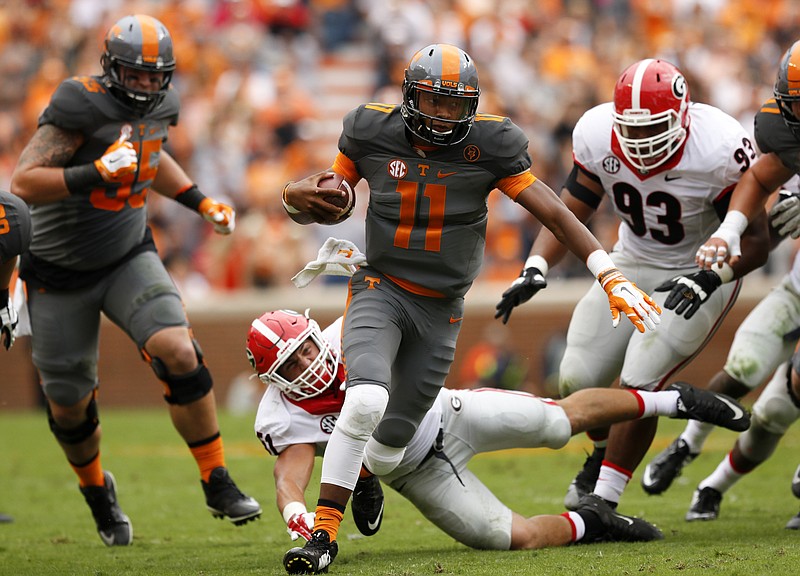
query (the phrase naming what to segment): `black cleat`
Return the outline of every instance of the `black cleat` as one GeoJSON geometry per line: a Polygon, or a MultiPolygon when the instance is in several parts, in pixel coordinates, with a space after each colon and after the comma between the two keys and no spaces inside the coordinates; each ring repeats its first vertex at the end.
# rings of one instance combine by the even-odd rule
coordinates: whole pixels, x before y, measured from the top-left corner
{"type": "Polygon", "coordinates": [[[790,519],[785,526],[786,529],[796,530],[800,530],[800,513],[790,519]]]}
{"type": "Polygon", "coordinates": [[[800,465],[796,470],[792,479],[791,488],[793,494],[796,498],[800,498],[800,465]]]}
{"type": "Polygon", "coordinates": [[[683,439],[679,437],[660,453],[645,467],[641,480],[641,485],[645,492],[652,495],[660,494],[668,489],[673,481],[681,474],[683,468],[697,457],[698,453],[691,453],[688,445],[683,439]]]}
{"type": "Polygon", "coordinates": [[[206,500],[207,508],[215,518],[227,518],[235,525],[239,526],[256,519],[260,516],[262,511],[258,502],[252,498],[247,496],[240,491],[230,476],[226,468],[217,466],[211,473],[208,483],[201,481],[206,500]]]}
{"type": "Polygon", "coordinates": [[[283,566],[289,574],[314,574],[327,573],[329,565],[334,561],[338,552],[338,545],[336,541],[331,542],[328,533],[323,530],[317,530],[312,534],[312,538],[302,547],[295,547],[286,552],[283,559],[283,566]]]}
{"type": "Polygon", "coordinates": [[[705,487],[694,492],[690,508],[685,517],[685,521],[692,521],[701,520],[705,521],[716,520],[719,514],[722,495],[718,490],[710,487],[705,487]]]}
{"type": "Polygon", "coordinates": [[[358,529],[364,536],[372,536],[378,532],[382,522],[384,507],[384,496],[380,481],[377,476],[373,475],[358,480],[353,493],[352,502],[352,510],[353,518],[358,529]]]}
{"type": "Polygon", "coordinates": [[[734,399],[724,394],[698,389],[685,382],[674,382],[665,389],[679,391],[678,408],[678,414],[673,418],[692,419],[713,424],[738,432],[742,432],[748,429],[750,425],[750,416],[748,411],[734,399]]]}
{"type": "Polygon", "coordinates": [[[577,512],[590,512],[598,517],[605,531],[587,539],[588,534],[580,541],[585,543],[606,542],[643,542],[664,539],[663,533],[657,527],[642,519],[619,514],[602,498],[594,494],[588,494],[581,499],[577,512]]]}
{"type": "Polygon", "coordinates": [[[605,448],[599,448],[595,447],[592,453],[587,457],[581,470],[572,481],[568,489],[564,499],[564,505],[569,510],[577,510],[581,498],[587,494],[591,494],[595,487],[600,471],[605,454],[605,448]]]}
{"type": "Polygon", "coordinates": [[[90,508],[96,523],[99,536],[107,546],[126,546],[131,544],[133,532],[131,522],[121,509],[117,500],[115,479],[110,472],[104,471],[105,486],[94,486],[80,487],[81,492],[90,508]]]}

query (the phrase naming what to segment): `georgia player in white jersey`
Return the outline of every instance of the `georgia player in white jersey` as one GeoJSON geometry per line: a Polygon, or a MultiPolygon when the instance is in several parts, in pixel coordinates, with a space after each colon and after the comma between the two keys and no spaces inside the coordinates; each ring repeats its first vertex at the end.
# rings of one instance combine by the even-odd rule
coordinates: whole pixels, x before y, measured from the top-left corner
{"type": "MultiPolygon", "coordinates": [[[[396,489],[438,527],[467,546],[484,549],[527,549],[601,541],[644,541],[662,538],[660,531],[646,522],[614,513],[602,500],[589,496],[574,513],[526,517],[509,510],[466,466],[475,453],[512,448],[563,447],[571,436],[593,426],[656,415],[707,420],[739,431],[749,425],[749,418],[739,405],[735,411],[718,395],[677,383],[665,392],[650,392],[597,389],[581,391],[566,399],[554,401],[525,393],[486,388],[470,390],[442,389],[412,439],[398,468],[380,479],[396,489]]],[[[277,508],[281,511],[292,538],[311,538],[315,517],[306,510],[305,495],[316,457],[323,454],[344,402],[344,375],[339,349],[341,317],[322,332],[315,320],[291,310],[269,311],[252,322],[247,339],[247,355],[258,376],[267,386],[256,416],[255,431],[267,452],[278,457],[274,469],[277,508]]],[[[355,524],[365,536],[377,533],[383,514],[383,496],[378,479],[363,474],[354,491],[352,505],[355,524]]],[[[371,445],[368,441],[364,461],[368,464],[371,445]]]]}
{"type": "MultiPolygon", "coordinates": [[[[574,309],[567,337],[567,347],[560,366],[559,385],[562,398],[588,387],[608,387],[619,377],[623,387],[657,391],[698,354],[736,301],[740,276],[765,263],[769,249],[766,217],[754,221],[746,233],[743,259],[732,267],[701,272],[694,263],[695,252],[724,216],[731,191],[756,154],[747,132],[736,120],[712,106],[691,102],[685,78],[675,66],[662,60],[645,59],[624,70],[615,87],[614,101],[591,108],[580,118],[573,132],[574,167],[562,190],[562,199],[583,223],[589,221],[606,195],[620,221],[618,239],[611,255],[623,273],[648,294],[658,289],[657,302],[666,310],[658,331],[635,333],[626,326],[610,327],[607,321],[608,307],[592,287],[574,309]]],[[[573,509],[582,494],[592,490],[599,475],[596,494],[615,504],[649,447],[657,427],[656,418],[614,425],[610,430],[592,430],[589,435],[595,442],[595,450],[569,489],[564,504],[573,509]]],[[[566,253],[550,230],[541,230],[520,276],[503,295],[496,316],[507,321],[512,309],[546,286],[544,275],[566,253]]]]}

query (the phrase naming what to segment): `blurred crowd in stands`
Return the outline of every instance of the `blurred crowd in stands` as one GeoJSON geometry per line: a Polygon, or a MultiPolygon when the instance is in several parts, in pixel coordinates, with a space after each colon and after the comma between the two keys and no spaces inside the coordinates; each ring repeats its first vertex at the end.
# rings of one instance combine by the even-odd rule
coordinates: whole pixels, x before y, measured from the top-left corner
{"type": "MultiPolygon", "coordinates": [[[[149,209],[160,252],[188,301],[211,290],[260,289],[286,285],[329,235],[361,241],[364,221],[357,216],[335,227],[298,226],[285,217],[279,197],[283,184],[331,166],[342,116],[351,108],[368,101],[399,103],[403,70],[411,54],[431,42],[455,43],[470,53],[478,65],[482,91],[480,111],[510,116],[528,134],[534,173],[558,191],[571,165],[571,131],[577,118],[590,107],[611,99],[616,78],[628,64],[645,57],[662,57],[678,65],[687,76],[694,101],[713,103],[738,119],[752,132],[752,116],[771,92],[779,56],[800,34],[800,3],[793,0],[102,0],[16,0],[0,4],[0,187],[7,189],[19,151],[35,130],[38,117],[56,86],[68,75],[98,74],[102,38],[109,25],[127,13],[149,13],[164,22],[173,35],[178,65],[172,84],[182,98],[181,124],[172,130],[167,147],[208,195],[230,202],[237,208],[237,230],[231,237],[213,235],[210,226],[181,206],[150,194],[149,209]]],[[[511,281],[539,228],[524,212],[498,193],[492,195],[486,266],[478,281],[511,281]]],[[[591,227],[610,249],[617,231],[612,216],[600,212],[591,227]]],[[[586,273],[581,263],[566,261],[550,277],[586,273]]],[[[360,210],[366,206],[365,191],[360,189],[360,210]]]]}

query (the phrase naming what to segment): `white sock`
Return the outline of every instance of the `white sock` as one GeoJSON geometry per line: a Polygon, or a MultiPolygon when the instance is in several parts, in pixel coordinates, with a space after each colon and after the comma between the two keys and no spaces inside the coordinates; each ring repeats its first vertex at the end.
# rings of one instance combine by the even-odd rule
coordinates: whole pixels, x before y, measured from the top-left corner
{"type": "Polygon", "coordinates": [[[685,429],[680,436],[687,444],[692,454],[699,454],[702,450],[704,443],[711,432],[714,428],[713,424],[692,420],[687,425],[685,429]]]}
{"type": "Polygon", "coordinates": [[[597,482],[593,493],[610,502],[619,503],[622,494],[631,478],[631,474],[618,468],[613,468],[605,464],[602,464],[597,482]]]}
{"type": "Polygon", "coordinates": [[[679,392],[674,390],[668,390],[656,392],[652,392],[639,390],[630,390],[640,398],[643,411],[639,418],[644,418],[652,416],[674,416],[678,413],[677,402],[679,396],[679,392]]]}
{"type": "Polygon", "coordinates": [[[698,490],[709,486],[723,494],[736,483],[740,479],[745,475],[735,471],[731,463],[731,455],[730,453],[723,458],[713,473],[699,483],[698,490]]]}
{"type": "Polygon", "coordinates": [[[563,515],[571,522],[574,532],[573,542],[578,542],[584,537],[586,528],[585,523],[583,519],[578,513],[574,512],[568,512],[563,515]]]}

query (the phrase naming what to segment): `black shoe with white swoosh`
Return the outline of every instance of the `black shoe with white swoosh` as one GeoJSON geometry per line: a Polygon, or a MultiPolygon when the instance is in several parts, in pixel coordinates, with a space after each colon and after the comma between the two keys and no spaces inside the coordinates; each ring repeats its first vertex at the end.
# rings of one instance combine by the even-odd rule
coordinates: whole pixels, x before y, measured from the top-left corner
{"type": "Polygon", "coordinates": [[[657,527],[642,519],[628,516],[618,513],[602,498],[594,494],[589,494],[580,499],[580,505],[575,512],[582,513],[590,513],[599,518],[603,530],[599,532],[590,534],[588,531],[580,542],[584,543],[607,542],[643,542],[664,539],[663,533],[657,527]]]}
{"type": "Polygon", "coordinates": [[[311,540],[307,541],[304,547],[295,547],[286,552],[283,559],[284,569],[290,574],[314,574],[327,573],[329,565],[333,562],[338,553],[338,545],[335,540],[331,542],[328,533],[323,530],[317,530],[312,535],[311,540]]]}
{"type": "Polygon", "coordinates": [[[681,475],[682,469],[697,457],[699,453],[692,453],[690,448],[683,438],[678,437],[665,449],[654,458],[651,462],[647,464],[642,475],[641,484],[645,492],[652,495],[660,494],[667,490],[675,479],[681,475]]]}
{"type": "Polygon", "coordinates": [[[352,502],[352,514],[357,528],[364,536],[372,536],[378,532],[382,522],[384,507],[384,494],[379,480],[377,476],[372,475],[358,480],[353,493],[352,502]]]}
{"type": "Polygon", "coordinates": [[[674,382],[665,389],[679,392],[678,407],[678,412],[673,418],[686,419],[691,419],[709,423],[738,432],[742,432],[748,429],[750,425],[750,414],[744,407],[731,397],[720,393],[695,388],[685,382],[674,382]]]}
{"type": "Polygon", "coordinates": [[[800,465],[796,470],[792,479],[791,489],[793,494],[796,498],[800,498],[800,465]]]}
{"type": "Polygon", "coordinates": [[[719,491],[709,486],[701,489],[699,488],[694,492],[690,508],[685,517],[685,521],[695,521],[699,520],[706,521],[716,520],[719,515],[721,502],[723,497],[719,491]]]}
{"type": "Polygon", "coordinates": [[[127,546],[132,544],[133,529],[130,520],[123,512],[118,502],[116,492],[116,485],[114,477],[110,472],[104,470],[104,485],[80,487],[81,492],[90,508],[96,523],[98,533],[104,543],[108,546],[127,546]]]}

